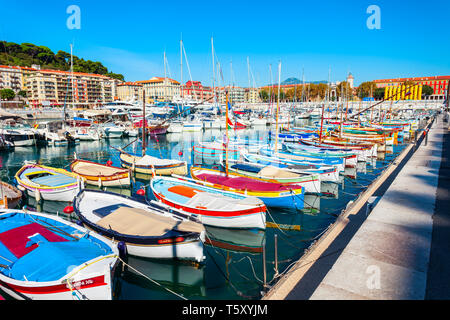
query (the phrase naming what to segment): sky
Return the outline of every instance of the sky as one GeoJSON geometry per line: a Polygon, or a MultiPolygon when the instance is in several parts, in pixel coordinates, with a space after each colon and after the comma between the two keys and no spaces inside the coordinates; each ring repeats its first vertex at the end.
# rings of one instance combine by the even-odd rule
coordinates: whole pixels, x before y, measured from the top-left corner
{"type": "Polygon", "coordinates": [[[325,80],[344,81],[350,71],[355,76],[355,84],[376,79],[419,76],[450,75],[450,34],[448,22],[450,11],[450,1],[446,0],[350,0],[334,1],[330,0],[310,1],[299,0],[259,1],[242,0],[212,1],[111,0],[107,1],[67,0],[14,1],[0,0],[0,40],[21,43],[26,42],[49,47],[55,53],[60,50],[70,52],[70,44],[74,43],[74,55],[86,60],[99,61],[111,71],[123,74],[127,81],[147,80],[155,76],[164,76],[164,51],[167,57],[166,75],[181,81],[180,38],[183,42],[187,59],[183,58],[183,82],[191,79],[211,86],[213,79],[213,71],[211,37],[213,38],[215,54],[215,68],[220,63],[222,74],[215,77],[216,85],[260,86],[278,82],[281,63],[281,81],[291,77],[313,81],[325,80]],[[66,12],[72,4],[79,7],[80,15],[74,20],[74,11],[66,12]],[[79,29],[68,28],[68,20],[73,23],[79,21],[79,29]],[[374,4],[380,11],[370,10],[374,4]]]}

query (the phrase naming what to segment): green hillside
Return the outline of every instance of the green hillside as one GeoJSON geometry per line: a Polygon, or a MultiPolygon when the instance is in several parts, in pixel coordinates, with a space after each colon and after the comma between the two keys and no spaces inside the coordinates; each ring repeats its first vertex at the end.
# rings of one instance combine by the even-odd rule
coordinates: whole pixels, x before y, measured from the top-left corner
{"type": "MultiPolygon", "coordinates": [[[[16,44],[16,43],[4,41],[0,41],[0,65],[11,65],[29,67],[34,64],[39,65],[44,69],[60,70],[69,71],[70,69],[70,53],[59,51],[55,54],[48,48],[44,46],[39,46],[29,43],[16,44]]],[[[124,76],[121,74],[116,74],[111,72],[99,62],[94,62],[90,60],[85,60],[74,55],[73,58],[73,65],[74,72],[79,72],[99,74],[124,81],[124,76]]]]}

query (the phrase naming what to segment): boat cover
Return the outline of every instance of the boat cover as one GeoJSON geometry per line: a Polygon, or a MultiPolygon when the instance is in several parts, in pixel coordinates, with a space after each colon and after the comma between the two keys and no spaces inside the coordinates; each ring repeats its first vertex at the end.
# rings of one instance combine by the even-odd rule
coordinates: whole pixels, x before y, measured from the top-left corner
{"type": "Polygon", "coordinates": [[[180,221],[154,213],[148,210],[136,208],[126,207],[122,206],[97,222],[98,225],[106,229],[111,229],[117,232],[125,235],[142,236],[162,236],[172,229],[187,232],[200,232],[204,230],[203,225],[190,221],[180,221]]]}
{"type": "Polygon", "coordinates": [[[294,189],[300,189],[302,186],[293,185],[285,186],[281,184],[268,182],[259,181],[254,179],[242,177],[228,177],[214,174],[202,173],[196,176],[201,180],[210,182],[215,184],[224,185],[231,188],[242,190],[248,190],[258,192],[258,191],[265,192],[271,192],[288,191],[294,189]]]}
{"type": "Polygon", "coordinates": [[[298,178],[301,176],[300,175],[287,170],[285,170],[272,166],[267,166],[265,167],[259,171],[259,175],[264,177],[277,178],[298,178]]]}
{"type": "Polygon", "coordinates": [[[128,172],[128,170],[116,168],[99,164],[94,163],[82,162],[76,162],[73,167],[72,171],[82,175],[98,176],[102,175],[103,176],[110,176],[115,174],[124,173],[128,172]]]}
{"type": "Polygon", "coordinates": [[[60,222],[50,219],[36,216],[32,219],[29,215],[14,213],[10,215],[2,215],[0,229],[0,272],[12,279],[34,281],[56,281],[64,276],[76,267],[99,256],[112,253],[111,248],[99,240],[93,237],[71,238],[64,232],[73,235],[77,234],[81,237],[80,231],[60,222]]]}
{"type": "Polygon", "coordinates": [[[137,157],[136,156],[137,160],[135,163],[136,165],[141,166],[152,166],[150,165],[159,166],[164,166],[169,165],[182,163],[182,161],[180,161],[172,159],[161,159],[156,157],[148,156],[150,155],[146,155],[142,157],[137,157]]]}

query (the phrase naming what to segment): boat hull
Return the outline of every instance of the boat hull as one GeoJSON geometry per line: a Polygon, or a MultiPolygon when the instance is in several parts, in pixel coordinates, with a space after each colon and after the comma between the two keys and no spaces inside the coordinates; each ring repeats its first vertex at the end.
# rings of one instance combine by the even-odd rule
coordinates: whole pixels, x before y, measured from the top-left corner
{"type": "Polygon", "coordinates": [[[121,152],[120,159],[121,163],[123,167],[133,170],[137,173],[148,175],[153,175],[151,174],[160,175],[170,175],[174,174],[179,175],[187,175],[187,162],[181,162],[176,164],[172,164],[165,166],[147,166],[135,165],[133,160],[136,159],[132,156],[121,152]]]}
{"type": "MultiPolygon", "coordinates": [[[[159,201],[169,206],[195,215],[204,225],[227,228],[250,229],[248,228],[265,229],[266,225],[266,207],[262,205],[255,206],[251,208],[239,210],[226,210],[210,209],[199,206],[189,206],[171,199],[158,190],[159,189],[156,185],[158,179],[152,179],[150,185],[153,193],[157,199],[159,201]]],[[[200,184],[181,182],[184,185],[193,186],[200,189],[206,188],[200,184]]],[[[225,192],[220,192],[219,194],[232,197],[232,194],[225,192]]],[[[178,180],[169,178],[173,181],[177,181],[178,180]]],[[[203,189],[202,191],[209,192],[203,189]]]]}
{"type": "Polygon", "coordinates": [[[129,186],[131,183],[130,172],[121,168],[111,167],[88,161],[82,160],[76,160],[71,163],[70,170],[85,179],[86,184],[94,185],[100,187],[104,186],[107,187],[116,187],[129,186]],[[77,170],[77,164],[82,163],[100,168],[103,167],[107,170],[113,168],[111,169],[116,169],[117,173],[107,174],[99,174],[95,175],[83,173],[77,170]]]}
{"type": "MultiPolygon", "coordinates": [[[[15,299],[20,300],[112,300],[114,270],[118,264],[118,249],[114,244],[103,237],[94,234],[88,236],[98,239],[112,249],[109,254],[101,255],[91,259],[73,268],[67,270],[67,273],[59,279],[50,281],[28,281],[15,279],[0,273],[0,288],[10,296],[15,299]]],[[[87,232],[87,230],[73,223],[69,222],[64,219],[46,214],[31,212],[32,216],[47,218],[69,226],[74,230],[83,234],[87,232]]],[[[12,210],[0,210],[0,216],[17,212],[25,213],[24,211],[12,210]]]]}

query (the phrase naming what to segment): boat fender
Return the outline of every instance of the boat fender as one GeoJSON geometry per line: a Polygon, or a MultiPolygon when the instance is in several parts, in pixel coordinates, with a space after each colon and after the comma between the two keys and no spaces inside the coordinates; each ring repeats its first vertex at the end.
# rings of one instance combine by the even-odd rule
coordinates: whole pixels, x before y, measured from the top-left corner
{"type": "Polygon", "coordinates": [[[117,245],[117,247],[119,252],[119,256],[123,261],[127,256],[127,247],[124,241],[120,241],[117,245]]]}
{"type": "Polygon", "coordinates": [[[67,206],[63,209],[64,214],[65,213],[67,214],[71,214],[75,211],[74,210],[73,206],[69,206],[71,205],[67,206]]]}
{"type": "Polygon", "coordinates": [[[107,166],[112,166],[113,162],[110,160],[109,159],[106,163],[107,166]]]}
{"type": "Polygon", "coordinates": [[[141,188],[142,189],[137,190],[137,194],[141,196],[145,196],[145,190],[141,188]]]}
{"type": "Polygon", "coordinates": [[[180,157],[183,156],[183,152],[181,151],[179,151],[178,154],[180,157]]]}
{"type": "Polygon", "coordinates": [[[41,194],[39,190],[37,188],[35,191],[35,198],[38,203],[41,199],[41,194]]]}

